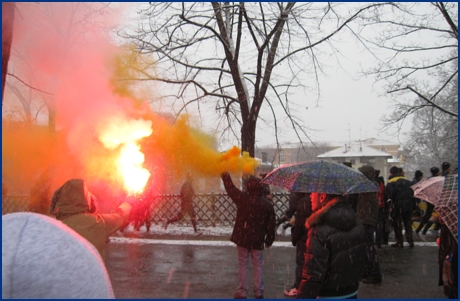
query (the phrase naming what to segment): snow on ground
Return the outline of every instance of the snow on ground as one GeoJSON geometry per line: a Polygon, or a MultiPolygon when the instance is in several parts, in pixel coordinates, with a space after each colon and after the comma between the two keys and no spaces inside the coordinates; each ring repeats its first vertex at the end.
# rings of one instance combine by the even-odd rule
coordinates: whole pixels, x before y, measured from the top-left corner
{"type": "MultiPolygon", "coordinates": [[[[219,240],[199,240],[199,236],[193,240],[179,240],[151,238],[140,238],[124,237],[125,234],[128,235],[132,233],[139,233],[141,236],[147,234],[146,227],[142,226],[139,232],[135,231],[131,224],[124,230],[124,234],[120,232],[118,231],[115,235],[118,237],[110,236],[110,241],[114,243],[152,244],[186,245],[215,246],[234,246],[235,244],[229,240],[233,227],[198,227],[199,231],[208,236],[216,236],[219,240]],[[226,236],[229,238],[222,238],[226,236]]],[[[152,224],[148,233],[155,235],[182,235],[195,237],[195,235],[192,227],[187,227],[170,224],[165,231],[161,225],[154,225],[152,224]]],[[[272,247],[293,247],[291,241],[275,241],[272,247]]],[[[437,247],[436,242],[415,242],[415,246],[424,246],[437,247]]],[[[286,230],[285,236],[290,236],[290,230],[286,230]]],[[[282,235],[280,226],[276,234],[282,235]]],[[[390,245],[395,242],[389,242],[390,245]]]]}

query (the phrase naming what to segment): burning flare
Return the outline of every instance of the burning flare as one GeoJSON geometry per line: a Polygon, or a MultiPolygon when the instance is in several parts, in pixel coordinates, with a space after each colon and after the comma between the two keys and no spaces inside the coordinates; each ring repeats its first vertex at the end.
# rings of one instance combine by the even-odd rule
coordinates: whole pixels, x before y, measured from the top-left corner
{"type": "Polygon", "coordinates": [[[113,117],[99,129],[99,139],[107,149],[111,149],[120,148],[120,154],[116,164],[118,170],[124,181],[124,186],[129,194],[137,194],[142,192],[150,176],[150,172],[142,166],[145,159],[145,155],[141,152],[140,147],[136,142],[141,138],[150,136],[152,133],[152,122],[140,119],[138,120],[126,120],[122,118],[113,117]]]}

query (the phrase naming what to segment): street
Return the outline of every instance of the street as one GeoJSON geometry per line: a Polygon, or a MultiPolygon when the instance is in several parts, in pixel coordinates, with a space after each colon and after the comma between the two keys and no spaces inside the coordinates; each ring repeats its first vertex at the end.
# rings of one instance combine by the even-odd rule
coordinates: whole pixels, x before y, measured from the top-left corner
{"type": "MultiPolygon", "coordinates": [[[[132,235],[128,238],[124,237],[111,237],[111,242],[107,244],[106,255],[106,264],[112,283],[116,298],[128,299],[135,298],[151,299],[188,298],[194,299],[213,298],[231,299],[237,284],[237,259],[236,248],[229,240],[229,236],[158,235],[132,235]]],[[[438,247],[434,244],[434,234],[427,243],[417,238],[415,248],[409,248],[406,242],[404,249],[384,246],[378,252],[383,279],[382,284],[360,284],[358,298],[414,298],[445,299],[442,286],[438,286],[438,247]]],[[[265,298],[270,299],[291,298],[284,296],[283,291],[293,285],[295,264],[295,249],[290,243],[289,238],[277,236],[277,239],[272,247],[264,251],[265,298]]],[[[252,266],[250,263],[248,298],[253,298],[252,285],[252,266]]]]}

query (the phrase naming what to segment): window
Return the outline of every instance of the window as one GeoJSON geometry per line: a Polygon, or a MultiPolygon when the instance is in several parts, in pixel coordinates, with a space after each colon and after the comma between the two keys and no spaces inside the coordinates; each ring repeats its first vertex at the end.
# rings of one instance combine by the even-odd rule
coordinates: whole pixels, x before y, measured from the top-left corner
{"type": "Polygon", "coordinates": [[[280,163],[284,163],[285,159],[285,154],[283,150],[281,150],[279,154],[280,162],[280,163]]]}

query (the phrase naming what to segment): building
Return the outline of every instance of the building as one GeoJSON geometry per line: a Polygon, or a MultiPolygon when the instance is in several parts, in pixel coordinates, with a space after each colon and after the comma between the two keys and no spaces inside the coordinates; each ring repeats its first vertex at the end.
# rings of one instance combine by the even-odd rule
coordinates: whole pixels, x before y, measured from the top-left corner
{"type": "Polygon", "coordinates": [[[369,165],[380,171],[380,176],[384,176],[384,179],[388,178],[388,160],[393,157],[390,153],[379,150],[369,146],[365,146],[362,142],[347,144],[317,156],[317,158],[336,163],[348,163],[353,168],[357,169],[364,165],[369,165]]]}
{"type": "Polygon", "coordinates": [[[400,149],[400,145],[393,142],[381,139],[371,138],[367,139],[354,141],[336,141],[301,143],[285,143],[278,145],[270,145],[262,147],[256,147],[255,153],[256,157],[262,157],[267,162],[273,164],[274,168],[282,165],[321,159],[329,161],[342,163],[347,162],[355,169],[367,164],[372,166],[376,169],[380,170],[380,175],[388,180],[389,169],[395,165],[399,167],[404,165],[406,161],[406,155],[404,151],[400,149]]]}

